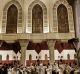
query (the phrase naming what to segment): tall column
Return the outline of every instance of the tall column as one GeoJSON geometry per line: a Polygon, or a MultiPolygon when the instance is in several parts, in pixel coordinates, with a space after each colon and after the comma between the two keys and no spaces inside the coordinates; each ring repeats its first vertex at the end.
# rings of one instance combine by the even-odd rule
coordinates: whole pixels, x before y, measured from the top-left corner
{"type": "Polygon", "coordinates": [[[79,69],[80,67],[80,9],[79,11],[80,7],[80,0],[75,0],[74,5],[74,9],[75,15],[74,16],[75,20],[75,24],[76,30],[75,28],[76,32],[76,37],[79,38],[79,41],[76,46],[77,52],[77,58],[79,69]]]}
{"type": "Polygon", "coordinates": [[[80,47],[80,0],[75,0],[74,3],[74,16],[75,22],[75,26],[76,30],[75,28],[76,33],[76,37],[79,38],[79,43],[77,45],[77,49],[79,49],[80,47]]]}
{"type": "Polygon", "coordinates": [[[21,48],[21,55],[20,64],[24,66],[26,66],[26,51],[28,44],[28,40],[19,40],[21,48]]]}
{"type": "Polygon", "coordinates": [[[49,55],[50,59],[50,64],[53,64],[54,62],[54,50],[55,40],[48,40],[47,42],[49,49],[49,53],[50,57],[49,55]]]}

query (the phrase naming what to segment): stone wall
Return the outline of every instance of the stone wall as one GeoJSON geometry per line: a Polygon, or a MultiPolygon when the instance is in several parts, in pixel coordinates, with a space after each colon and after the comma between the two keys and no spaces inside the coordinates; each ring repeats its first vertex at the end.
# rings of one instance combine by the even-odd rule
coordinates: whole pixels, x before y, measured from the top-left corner
{"type": "Polygon", "coordinates": [[[18,13],[20,13],[21,11],[19,10],[22,10],[22,13],[20,15],[20,16],[17,16],[20,17],[21,16],[23,18],[21,19],[22,18],[18,18],[17,33],[32,33],[32,23],[31,18],[32,20],[31,14],[32,16],[30,9],[32,9],[35,4],[37,4],[41,5],[41,6],[43,10],[43,33],[54,32],[58,32],[58,27],[56,18],[57,18],[56,14],[57,10],[56,10],[59,5],[59,4],[63,3],[61,4],[65,5],[68,11],[68,18],[69,26],[69,30],[70,34],[72,31],[74,34],[74,30],[73,15],[72,8],[68,3],[66,0],[58,0],[60,1],[56,0],[52,0],[54,1],[48,0],[44,1],[46,0],[30,0],[32,1],[28,0],[3,0],[2,2],[1,0],[0,9],[0,32],[5,33],[6,33],[6,21],[7,23],[6,19],[3,18],[7,18],[6,17],[5,13],[6,11],[4,12],[5,7],[7,11],[8,7],[9,6],[12,4],[14,4],[18,7],[19,11],[18,13]]]}

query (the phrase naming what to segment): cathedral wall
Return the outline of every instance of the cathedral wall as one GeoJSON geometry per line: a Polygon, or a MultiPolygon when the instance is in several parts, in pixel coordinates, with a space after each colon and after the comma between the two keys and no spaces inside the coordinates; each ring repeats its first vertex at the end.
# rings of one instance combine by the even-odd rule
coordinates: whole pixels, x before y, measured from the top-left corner
{"type": "MultiPolygon", "coordinates": [[[[29,10],[28,10],[32,2],[34,5],[37,3],[41,5],[39,6],[43,5],[42,8],[44,8],[44,6],[46,7],[47,11],[48,12],[43,14],[46,15],[47,15],[45,19],[42,20],[46,23],[43,23],[43,33],[53,32],[57,32],[57,30],[55,28],[55,22],[57,26],[56,20],[57,21],[53,16],[55,15],[56,17],[56,13],[54,13],[55,12],[56,8],[56,6],[57,5],[59,4],[59,2],[60,2],[61,5],[61,2],[63,2],[63,0],[59,1],[58,3],[57,1],[58,1],[59,0],[52,0],[54,1],[48,0],[3,0],[2,2],[1,0],[0,7],[0,33],[2,31],[2,27],[3,17],[3,10],[9,2],[13,2],[18,1],[19,5],[20,4],[22,8],[22,20],[19,21],[23,21],[22,22],[21,26],[23,27],[19,27],[19,25],[17,29],[20,29],[16,32],[19,33],[23,33],[21,32],[25,33],[24,32],[28,33],[32,33],[32,25],[33,24],[29,25],[30,20],[29,22],[28,18],[29,20],[28,16],[29,18],[29,12],[28,14],[29,10]],[[55,7],[54,11],[53,13],[53,11],[54,5],[55,7]],[[53,17],[54,19],[56,21],[53,21],[53,17]],[[57,4],[56,3],[56,1],[57,3],[57,4]],[[48,20],[45,20],[46,19],[48,20]]],[[[69,25],[72,24],[71,25],[72,27],[72,28],[70,28],[71,31],[69,32],[74,32],[73,29],[73,28],[72,23],[74,22],[71,22],[71,23],[70,22],[69,20],[69,25]]],[[[66,6],[69,6],[67,5],[68,4],[64,2],[63,4],[66,4],[66,6]]],[[[70,15],[71,15],[71,11],[68,11],[70,15]]],[[[72,18],[71,16],[71,20],[74,20],[72,18]]],[[[69,14],[68,17],[70,17],[69,14]]],[[[67,9],[68,8],[70,7],[67,7],[67,9]]],[[[42,10],[44,11],[45,9],[42,10]]]]}
{"type": "MultiPolygon", "coordinates": [[[[29,32],[27,33],[31,32],[31,28],[29,27],[28,26],[28,8],[30,4],[34,1],[36,1],[34,0],[15,0],[19,2],[22,7],[22,16],[23,14],[22,19],[23,33],[25,29],[26,26],[26,32],[29,32]]],[[[47,29],[45,26],[45,31],[48,32],[49,32],[49,23],[51,28],[52,24],[53,19],[52,21],[53,15],[53,7],[54,3],[58,0],[49,1],[51,0],[40,0],[41,1],[44,3],[47,8],[47,29]]],[[[7,3],[8,5],[8,2],[12,1],[10,0],[1,0],[0,5],[0,34],[2,30],[2,26],[3,14],[3,10],[6,5],[7,3]]],[[[37,2],[38,0],[36,0],[37,2]]]]}
{"type": "MultiPolygon", "coordinates": [[[[59,36],[63,36],[63,38],[66,37],[68,39],[75,37],[74,31],[73,26],[74,28],[73,24],[74,25],[73,22],[69,22],[72,23],[70,26],[70,33],[65,33],[67,34],[63,33],[58,33],[57,27],[58,28],[57,24],[55,24],[55,22],[53,20],[53,16],[55,16],[57,15],[53,13],[53,8],[55,4],[58,0],[52,0],[54,1],[48,0],[2,0],[0,3],[0,33],[6,33],[5,27],[6,29],[5,24],[4,26],[2,22],[4,22],[5,22],[6,25],[5,19],[4,21],[3,20],[3,12],[4,6],[5,8],[7,4],[11,1],[18,1],[22,8],[22,20],[21,19],[20,22],[23,21],[22,22],[22,24],[20,23],[21,25],[19,25],[17,29],[18,29],[17,32],[18,33],[32,33],[32,25],[33,24],[29,25],[29,21],[28,18],[29,20],[28,16],[29,18],[28,9],[29,7],[32,2],[40,2],[46,6],[47,10],[47,20],[45,20],[46,22],[44,25],[44,30],[43,28],[44,33],[53,32],[52,36],[50,37],[54,39],[53,37],[53,33],[56,37],[55,38],[57,39],[62,37],[59,36]],[[1,28],[4,27],[4,29],[1,28]],[[3,31],[5,32],[2,32],[3,31]]],[[[58,6],[59,1],[57,4],[58,6]]],[[[55,17],[54,20],[56,21],[55,17]]],[[[72,14],[73,13],[69,14],[72,15],[72,14]]],[[[2,36],[1,38],[3,39],[2,36]]],[[[9,36],[8,38],[10,39],[9,36]]],[[[62,1],[64,0],[60,0],[62,1]]],[[[5,15],[4,17],[5,18],[5,15]]]]}
{"type": "MultiPolygon", "coordinates": [[[[60,34],[56,33],[58,31],[53,31],[54,28],[53,27],[54,22],[53,21],[53,15],[56,15],[54,14],[53,14],[53,10],[54,4],[55,4],[57,0],[1,0],[0,3],[0,34],[2,31],[2,27],[3,23],[2,25],[3,19],[3,10],[5,6],[6,8],[6,4],[11,1],[18,1],[20,4],[22,8],[22,20],[20,22],[22,21],[22,24],[20,25],[20,29],[16,32],[21,33],[32,33],[32,25],[29,25],[29,21],[28,18],[29,20],[28,16],[29,18],[28,9],[31,3],[35,1],[38,2],[40,1],[46,6],[47,10],[47,18],[46,22],[47,22],[44,26],[44,31],[43,29],[44,33],[52,32],[56,32],[54,33],[55,37],[55,38],[54,38],[52,33],[51,37],[52,36],[51,38],[49,35],[47,35],[48,37],[45,36],[47,39],[51,39],[49,38],[54,39],[56,38],[56,39],[62,38],[60,39],[64,38],[62,37],[63,35],[65,39],[66,38],[67,40],[70,35],[70,38],[75,36],[74,35],[73,24],[71,29],[70,27],[71,31],[72,29],[71,33],[72,31],[71,36],[69,33],[66,37],[65,33],[58,35],[60,34]]],[[[70,53],[70,54],[74,52],[72,49],[72,51],[70,50],[68,51],[67,52],[67,53],[66,52],[66,51],[64,51],[60,54],[56,51],[55,52],[55,60],[59,60],[58,55],[63,56],[63,59],[67,60],[67,57],[66,56],[67,54],[68,53],[70,53]],[[65,53],[66,53],[66,54],[66,55],[64,54],[65,53]]],[[[10,53],[12,54],[8,54],[11,56],[10,59],[11,61],[13,58],[13,56],[17,56],[11,51],[0,51],[0,53],[1,53],[3,57],[2,60],[5,60],[5,55],[4,54],[8,55],[7,54],[10,53]]],[[[33,58],[31,59],[36,60],[36,56],[38,56],[38,55],[35,51],[31,51],[31,52],[27,50],[26,53],[26,57],[27,61],[29,58],[29,54],[32,54],[33,58]],[[35,52],[35,56],[34,54],[35,52]]],[[[39,55],[41,56],[41,60],[44,60],[44,54],[46,54],[46,51],[49,58],[49,51],[47,50],[45,51],[41,51],[39,55]]],[[[28,35],[21,35],[17,37],[16,36],[14,37],[14,35],[11,35],[12,38],[13,39],[16,37],[16,38],[20,38],[22,36],[21,40],[22,39],[26,39],[27,36],[28,38],[28,35]]],[[[29,40],[31,36],[32,37],[34,38],[32,39],[37,39],[37,37],[34,33],[33,37],[32,35],[29,36],[29,40]]],[[[5,37],[7,39],[8,38],[10,41],[11,39],[10,37],[7,37],[7,38],[6,37],[6,35],[4,35],[4,38],[3,38],[2,37],[1,35],[1,37],[2,39],[5,39],[5,37]]],[[[71,59],[75,59],[73,57],[73,53],[71,56],[71,59]]],[[[41,36],[40,34],[41,39],[43,36],[44,38],[44,34],[41,38],[41,36]]],[[[6,33],[5,30],[4,33],[6,33]]],[[[73,19],[69,20],[70,21],[73,19]]],[[[39,36],[38,33],[37,35],[39,36]]],[[[71,23],[73,23],[72,21],[71,23]]],[[[55,30],[57,30],[56,28],[55,30]]],[[[5,19],[5,16],[4,17],[5,19]]]]}
{"type": "MultiPolygon", "coordinates": [[[[44,3],[47,9],[47,24],[45,28],[44,29],[44,33],[51,31],[48,29],[50,28],[52,27],[53,18],[52,20],[53,16],[53,7],[54,3],[58,0],[49,1],[51,0],[40,0],[40,1],[44,3]],[[49,26],[50,24],[50,27],[49,26]]],[[[28,28],[28,8],[31,3],[35,1],[37,1],[38,3],[39,0],[30,0],[32,1],[28,0],[24,0],[24,22],[26,26],[26,31],[27,33],[31,33],[32,31],[32,29],[30,25],[28,28]]]]}

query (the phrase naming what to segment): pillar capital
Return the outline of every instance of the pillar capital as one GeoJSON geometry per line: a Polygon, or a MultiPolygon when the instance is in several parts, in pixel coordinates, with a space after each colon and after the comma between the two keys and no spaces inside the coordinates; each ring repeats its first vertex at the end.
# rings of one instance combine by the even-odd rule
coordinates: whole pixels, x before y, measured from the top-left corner
{"type": "Polygon", "coordinates": [[[30,40],[24,39],[19,39],[20,46],[22,47],[26,47],[28,45],[29,41],[30,40]]]}
{"type": "Polygon", "coordinates": [[[57,40],[53,40],[49,39],[51,40],[47,40],[47,43],[49,47],[53,47],[56,41],[57,40]]]}

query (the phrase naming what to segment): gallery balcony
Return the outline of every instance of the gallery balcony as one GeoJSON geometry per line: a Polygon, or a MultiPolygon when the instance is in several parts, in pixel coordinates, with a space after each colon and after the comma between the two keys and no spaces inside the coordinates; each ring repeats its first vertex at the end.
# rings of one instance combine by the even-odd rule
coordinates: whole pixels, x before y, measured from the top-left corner
{"type": "Polygon", "coordinates": [[[16,34],[0,34],[0,40],[11,40],[24,39],[34,40],[39,39],[39,40],[42,39],[40,40],[51,39],[70,39],[75,37],[75,33],[32,33],[34,34],[30,33],[18,33],[16,34]]]}

